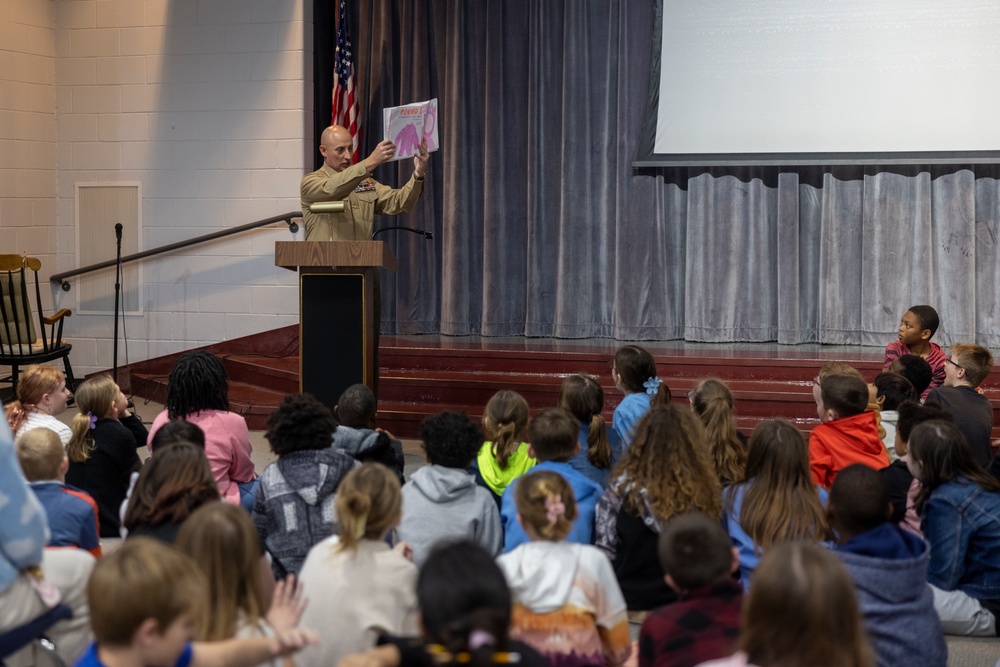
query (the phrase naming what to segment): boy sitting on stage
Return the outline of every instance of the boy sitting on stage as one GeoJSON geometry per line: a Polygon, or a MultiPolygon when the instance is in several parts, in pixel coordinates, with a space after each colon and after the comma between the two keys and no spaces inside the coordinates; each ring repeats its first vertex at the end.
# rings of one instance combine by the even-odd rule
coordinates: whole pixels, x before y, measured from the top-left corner
{"type": "Polygon", "coordinates": [[[929,390],[942,385],[945,379],[945,365],[947,357],[939,346],[930,340],[938,328],[940,320],[938,314],[934,308],[928,305],[917,305],[907,310],[901,318],[897,339],[886,346],[883,368],[887,371],[895,359],[906,354],[913,354],[925,359],[932,368],[933,375],[928,389],[924,390],[920,396],[921,400],[926,399],[929,390]]]}

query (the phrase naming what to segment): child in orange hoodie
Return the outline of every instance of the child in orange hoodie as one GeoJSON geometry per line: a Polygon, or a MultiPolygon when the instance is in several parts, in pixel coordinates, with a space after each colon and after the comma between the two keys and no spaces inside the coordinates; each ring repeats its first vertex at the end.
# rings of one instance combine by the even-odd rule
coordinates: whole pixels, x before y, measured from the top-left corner
{"type": "Polygon", "coordinates": [[[824,377],[813,391],[819,417],[823,423],[812,430],[809,440],[809,456],[813,482],[829,490],[832,485],[837,473],[846,466],[856,463],[862,463],[877,470],[889,465],[888,454],[880,438],[875,413],[865,411],[868,403],[869,391],[864,381],[857,377],[836,374],[824,377]]]}

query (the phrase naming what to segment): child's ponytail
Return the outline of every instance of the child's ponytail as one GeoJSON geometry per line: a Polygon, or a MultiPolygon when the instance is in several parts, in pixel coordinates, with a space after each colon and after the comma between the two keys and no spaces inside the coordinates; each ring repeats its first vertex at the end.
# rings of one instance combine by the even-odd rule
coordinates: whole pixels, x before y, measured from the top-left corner
{"type": "Polygon", "coordinates": [[[87,461],[96,445],[91,433],[99,419],[106,416],[113,406],[120,389],[110,375],[100,375],[87,380],[81,384],[75,393],[75,400],[80,413],[75,416],[71,424],[72,435],[67,445],[67,454],[70,461],[81,463],[87,461]]]}
{"type": "Polygon", "coordinates": [[[506,469],[510,458],[517,450],[520,445],[518,437],[527,426],[529,409],[526,400],[515,392],[508,390],[501,390],[490,399],[484,412],[483,420],[485,435],[492,443],[492,452],[502,470],[506,469]]]}
{"type": "Polygon", "coordinates": [[[699,416],[704,426],[715,469],[724,485],[740,482],[744,480],[747,455],[746,449],[739,439],[734,417],[732,393],[723,382],[714,378],[710,378],[700,381],[691,392],[692,407],[699,416]]]}
{"type": "Polygon", "coordinates": [[[604,393],[599,383],[588,375],[576,374],[569,377],[562,383],[557,406],[568,411],[582,423],[588,425],[587,448],[587,459],[595,467],[601,469],[610,469],[612,461],[611,447],[607,434],[607,425],[601,414],[604,408],[604,393]]]}
{"type": "Polygon", "coordinates": [[[572,529],[573,522],[577,516],[577,507],[572,487],[560,474],[550,471],[536,471],[523,476],[518,482],[515,493],[517,511],[526,529],[530,528],[538,538],[549,541],[559,541],[565,539],[572,529]]]}
{"type": "Polygon", "coordinates": [[[70,461],[78,463],[86,462],[89,458],[91,453],[95,447],[94,440],[90,433],[94,425],[91,417],[86,414],[77,414],[73,419],[71,423],[71,436],[67,444],[67,455],[70,461]]]}
{"type": "Polygon", "coordinates": [[[342,481],[336,495],[335,508],[340,526],[338,550],[356,551],[362,539],[380,539],[399,522],[402,500],[398,478],[385,466],[375,463],[365,463],[350,472],[342,481]]]}

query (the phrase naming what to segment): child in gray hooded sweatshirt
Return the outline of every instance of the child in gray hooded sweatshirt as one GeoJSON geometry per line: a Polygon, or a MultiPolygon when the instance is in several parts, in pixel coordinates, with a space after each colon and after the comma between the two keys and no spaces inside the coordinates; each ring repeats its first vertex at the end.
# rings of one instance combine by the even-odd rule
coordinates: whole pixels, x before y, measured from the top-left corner
{"type": "Polygon", "coordinates": [[[398,539],[410,545],[414,563],[419,567],[437,543],[447,540],[468,539],[479,543],[494,556],[500,554],[503,543],[503,533],[496,504],[488,490],[476,484],[475,479],[466,470],[477,453],[483,440],[479,428],[463,413],[445,412],[425,419],[421,435],[428,465],[414,472],[402,489],[403,501],[402,520],[397,529],[398,539]]]}

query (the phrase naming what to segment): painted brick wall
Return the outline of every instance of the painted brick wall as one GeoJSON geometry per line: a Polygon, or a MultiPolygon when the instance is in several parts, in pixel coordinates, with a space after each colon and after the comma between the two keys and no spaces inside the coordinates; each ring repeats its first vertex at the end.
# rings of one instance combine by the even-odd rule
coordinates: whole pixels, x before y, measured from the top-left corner
{"type": "Polygon", "coordinates": [[[56,48],[54,24],[55,4],[54,0],[0,0],[0,253],[27,253],[41,258],[51,268],[55,261],[56,235],[56,48]]]}
{"type": "MultiPolygon", "coordinates": [[[[142,182],[143,248],[149,248],[298,209],[298,183],[311,156],[311,18],[303,0],[59,0],[55,3],[35,2],[54,14],[54,56],[48,60],[54,82],[49,119],[58,139],[58,149],[48,146],[58,166],[56,177],[31,186],[49,194],[49,206],[59,222],[51,247],[57,254],[60,271],[77,267],[74,192],[77,182],[142,182]]],[[[126,317],[129,360],[135,361],[297,323],[297,291],[294,273],[273,266],[273,241],[303,239],[304,230],[293,237],[282,224],[143,262],[143,314],[126,317]]],[[[111,367],[112,316],[74,314],[66,326],[74,344],[73,363],[82,373],[111,367]]],[[[53,293],[58,306],[76,308],[76,291],[53,293]]],[[[108,224],[109,259],[114,253],[113,223],[108,224]]],[[[124,347],[120,347],[119,361],[124,364],[124,347]]],[[[0,0],[18,6],[23,0],[0,0]]]]}

